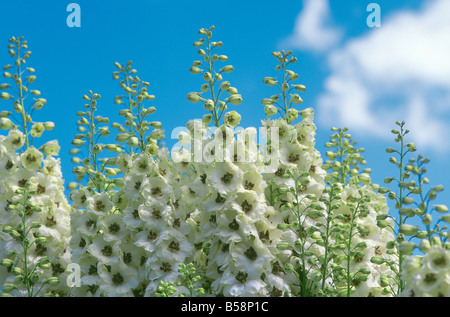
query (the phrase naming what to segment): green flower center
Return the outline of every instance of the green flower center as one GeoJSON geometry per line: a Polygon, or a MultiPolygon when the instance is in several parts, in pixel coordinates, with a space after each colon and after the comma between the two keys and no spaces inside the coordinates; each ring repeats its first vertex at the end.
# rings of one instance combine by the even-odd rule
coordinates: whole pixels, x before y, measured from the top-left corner
{"type": "Polygon", "coordinates": [[[437,278],[435,274],[433,273],[429,273],[427,274],[426,274],[424,279],[424,283],[428,284],[432,284],[436,282],[437,280],[437,278]]]}
{"type": "Polygon", "coordinates": [[[248,274],[244,272],[238,272],[238,273],[235,277],[236,280],[242,283],[245,283],[248,276],[248,274]]]}
{"type": "Polygon", "coordinates": [[[88,272],[89,275],[96,275],[98,272],[97,266],[95,265],[90,265],[88,272]]]}
{"type": "Polygon", "coordinates": [[[288,157],[288,162],[292,163],[296,163],[300,158],[300,155],[299,154],[295,154],[291,153],[288,157]]]}
{"type": "Polygon", "coordinates": [[[108,228],[110,233],[113,234],[117,234],[120,230],[120,225],[116,223],[111,224],[108,228]]]}
{"type": "Polygon", "coordinates": [[[104,210],[106,206],[104,202],[100,200],[97,200],[95,204],[95,207],[97,211],[102,211],[104,210]]]}
{"type": "Polygon", "coordinates": [[[445,267],[447,262],[445,256],[442,256],[440,257],[432,260],[433,264],[439,267],[445,267]]]}
{"type": "Polygon", "coordinates": [[[178,242],[174,241],[173,241],[169,244],[168,249],[168,250],[172,252],[176,252],[180,251],[180,244],[178,242]]]}
{"type": "Polygon", "coordinates": [[[107,245],[101,250],[101,251],[104,256],[111,256],[113,252],[113,250],[111,246],[107,245]]]}
{"type": "Polygon", "coordinates": [[[253,207],[252,203],[251,205],[247,200],[244,200],[241,205],[242,210],[247,213],[251,211],[253,207]]]}
{"type": "Polygon", "coordinates": [[[248,259],[252,261],[256,260],[256,259],[258,256],[256,252],[253,247],[249,247],[244,253],[244,254],[248,259]]]}
{"type": "Polygon", "coordinates": [[[255,185],[255,184],[247,180],[244,183],[244,188],[247,190],[253,190],[253,189],[255,185]]]}
{"type": "Polygon", "coordinates": [[[231,182],[234,176],[231,173],[227,172],[227,174],[226,172],[222,178],[221,176],[221,181],[226,184],[232,183],[231,182]]]}
{"type": "Polygon", "coordinates": [[[131,263],[132,261],[132,254],[128,252],[126,253],[124,253],[123,258],[124,263],[127,264],[131,263]]]}
{"type": "Polygon", "coordinates": [[[160,270],[166,273],[168,273],[172,271],[172,267],[170,263],[164,262],[163,262],[160,267],[160,270]]]}
{"type": "Polygon", "coordinates": [[[117,273],[113,275],[112,280],[113,284],[115,285],[119,285],[123,284],[124,280],[123,276],[119,273],[117,273]]]}
{"type": "Polygon", "coordinates": [[[234,220],[229,224],[229,228],[233,230],[238,230],[240,226],[236,219],[232,219],[234,220]]]}
{"type": "Polygon", "coordinates": [[[155,187],[157,188],[152,188],[151,190],[151,194],[154,196],[161,195],[162,192],[160,187],[155,187]]]}
{"type": "Polygon", "coordinates": [[[147,236],[148,241],[152,241],[156,239],[158,236],[158,234],[152,231],[149,231],[148,235],[147,236]]]}

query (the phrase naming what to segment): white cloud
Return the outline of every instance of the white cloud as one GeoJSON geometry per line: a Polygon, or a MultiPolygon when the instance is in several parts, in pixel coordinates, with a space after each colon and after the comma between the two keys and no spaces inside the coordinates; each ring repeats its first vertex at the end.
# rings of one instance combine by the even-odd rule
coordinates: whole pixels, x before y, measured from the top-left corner
{"type": "Polygon", "coordinates": [[[330,12],[328,0],[305,0],[303,3],[303,8],[296,18],[293,34],[281,42],[281,46],[296,49],[305,49],[319,52],[323,52],[338,44],[342,37],[342,32],[337,28],[330,25],[330,12]]]}
{"type": "Polygon", "coordinates": [[[450,118],[450,35],[450,1],[446,0],[427,1],[427,5],[417,12],[403,10],[383,19],[381,28],[373,29],[361,36],[349,40],[340,47],[332,50],[328,53],[329,75],[325,82],[325,91],[318,99],[318,112],[320,123],[345,126],[358,132],[378,137],[391,137],[389,131],[395,127],[395,121],[404,119],[411,132],[411,136],[418,146],[444,150],[449,150],[450,127],[448,123],[450,118]]]}

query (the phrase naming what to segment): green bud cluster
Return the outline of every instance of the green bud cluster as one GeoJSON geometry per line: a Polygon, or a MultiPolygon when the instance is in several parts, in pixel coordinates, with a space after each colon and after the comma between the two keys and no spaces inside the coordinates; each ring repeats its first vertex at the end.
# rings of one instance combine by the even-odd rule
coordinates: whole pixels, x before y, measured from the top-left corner
{"type": "Polygon", "coordinates": [[[219,69],[215,68],[216,62],[226,62],[229,58],[225,55],[219,55],[214,52],[216,48],[222,47],[223,43],[212,41],[212,33],[214,26],[207,29],[203,28],[199,30],[199,34],[203,36],[199,40],[194,42],[193,46],[199,48],[197,53],[201,56],[201,60],[194,61],[189,71],[193,74],[202,74],[205,83],[201,85],[201,91],[188,93],[187,98],[189,102],[194,103],[202,102],[204,107],[209,113],[203,117],[203,123],[207,125],[213,122],[216,127],[221,126],[220,121],[223,117],[224,122],[227,126],[234,127],[238,126],[240,121],[241,117],[236,111],[226,112],[229,104],[235,105],[239,105],[243,100],[237,89],[231,86],[230,81],[223,81],[223,74],[230,73],[235,70],[232,65],[227,65],[219,69]],[[211,97],[206,97],[202,94],[209,92],[211,97]],[[224,93],[228,93],[228,97],[223,98],[224,93]]]}
{"type": "Polygon", "coordinates": [[[8,83],[4,83],[0,84],[0,99],[7,101],[11,100],[15,114],[9,111],[2,111],[0,117],[0,129],[5,130],[16,129],[21,128],[24,135],[24,145],[27,150],[34,138],[38,138],[42,136],[43,132],[54,128],[54,122],[34,122],[31,116],[34,111],[42,109],[47,104],[47,100],[41,97],[41,92],[30,88],[31,84],[36,80],[35,69],[25,65],[31,54],[28,48],[28,42],[22,37],[11,37],[8,45],[9,53],[14,63],[3,66],[4,71],[3,76],[12,82],[12,85],[8,83]],[[33,99],[31,103],[25,104],[26,99],[33,99]],[[14,124],[13,121],[19,123],[19,125],[14,124]]]}
{"type": "MultiPolygon", "coordinates": [[[[99,192],[106,190],[110,190],[115,188],[114,181],[108,178],[118,174],[119,170],[115,168],[115,159],[103,155],[103,151],[118,153],[122,153],[122,146],[115,144],[104,144],[99,142],[100,138],[105,138],[109,136],[109,118],[97,115],[97,104],[102,95],[89,91],[88,94],[83,96],[82,99],[87,102],[84,106],[86,110],[77,112],[77,116],[80,117],[77,123],[79,134],[77,134],[72,142],[74,148],[69,152],[73,155],[72,162],[76,164],[82,164],[74,167],[72,171],[76,176],[77,182],[81,182],[86,178],[93,189],[99,192]],[[83,153],[82,149],[88,152],[86,159],[81,159],[78,155],[83,153]]],[[[80,184],[71,183],[70,188],[76,188],[80,184]]]]}
{"type": "Polygon", "coordinates": [[[277,58],[279,64],[274,69],[282,72],[282,81],[278,81],[276,77],[265,77],[263,80],[264,84],[271,86],[276,86],[279,90],[281,94],[274,95],[269,98],[264,98],[261,103],[265,106],[264,111],[268,118],[278,113],[278,111],[289,124],[298,118],[299,111],[292,107],[303,103],[303,100],[298,93],[306,90],[305,86],[300,84],[294,84],[293,82],[300,78],[298,74],[291,70],[287,69],[288,65],[296,63],[297,58],[290,56],[292,55],[292,51],[285,52],[283,49],[281,52],[273,52],[271,56],[277,58]]]}
{"type": "MultiPolygon", "coordinates": [[[[12,212],[17,212],[22,221],[14,226],[7,225],[2,227],[2,232],[9,235],[13,239],[20,245],[21,250],[11,250],[7,253],[5,258],[1,259],[0,265],[6,268],[14,277],[14,283],[3,284],[2,291],[7,294],[11,294],[14,290],[21,295],[31,297],[38,296],[45,285],[56,286],[60,283],[58,277],[52,277],[45,279],[42,278],[42,272],[50,270],[50,261],[47,256],[39,257],[35,264],[29,262],[28,255],[32,249],[44,247],[48,242],[47,238],[39,235],[38,229],[41,227],[41,222],[26,220],[34,213],[40,213],[42,209],[30,201],[36,193],[30,189],[30,183],[26,182],[23,188],[16,189],[16,200],[11,203],[8,207],[12,212]],[[26,290],[21,290],[24,285],[26,290]]],[[[51,293],[46,294],[51,296],[51,293]]]]}
{"type": "Polygon", "coordinates": [[[406,258],[413,255],[413,252],[417,250],[425,254],[429,251],[432,245],[440,245],[448,239],[447,224],[441,227],[439,223],[441,221],[446,222],[448,215],[443,215],[448,212],[448,208],[444,205],[433,205],[431,202],[437,198],[437,194],[444,189],[441,185],[426,189],[429,185],[429,179],[424,175],[427,172],[426,165],[430,160],[424,157],[420,154],[415,158],[409,158],[410,154],[417,151],[415,144],[411,142],[407,143],[406,136],[410,131],[405,128],[405,122],[396,121],[397,128],[391,131],[395,138],[395,142],[399,145],[398,149],[388,147],[385,152],[396,155],[389,158],[389,162],[394,165],[398,172],[398,178],[394,177],[388,177],[383,181],[387,184],[394,184],[393,188],[385,191],[393,202],[398,214],[396,221],[398,229],[396,248],[399,256],[399,261],[395,265],[395,270],[399,273],[396,282],[399,286],[398,290],[398,294],[402,294],[407,286],[401,276],[404,268],[403,264],[406,258]],[[414,225],[406,223],[413,219],[420,219],[419,226],[416,220],[414,225]],[[438,221],[433,220],[433,211],[439,215],[438,221]],[[408,241],[402,238],[408,236],[408,241]]]}
{"type": "Polygon", "coordinates": [[[144,103],[155,99],[155,95],[149,94],[148,89],[150,83],[142,80],[137,74],[137,70],[132,67],[132,61],[129,61],[126,65],[122,65],[116,61],[115,65],[118,71],[113,72],[113,79],[119,80],[119,84],[125,95],[119,95],[115,97],[115,104],[126,106],[118,112],[124,119],[124,125],[116,122],[112,124],[112,127],[118,130],[116,141],[120,143],[125,143],[129,146],[131,155],[134,152],[152,152],[152,150],[164,136],[161,122],[157,121],[148,121],[148,117],[156,111],[155,107],[146,107],[144,103]]]}

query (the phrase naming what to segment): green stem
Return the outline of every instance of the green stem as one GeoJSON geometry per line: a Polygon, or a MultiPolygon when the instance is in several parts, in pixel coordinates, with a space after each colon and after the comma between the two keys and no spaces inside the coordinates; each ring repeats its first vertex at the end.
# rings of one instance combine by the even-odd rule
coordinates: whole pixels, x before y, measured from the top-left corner
{"type": "Polygon", "coordinates": [[[322,284],[321,288],[323,293],[325,292],[325,282],[327,277],[328,257],[328,242],[330,232],[331,214],[331,210],[333,198],[333,193],[331,188],[330,187],[330,192],[329,199],[327,203],[327,208],[326,227],[326,231],[325,235],[324,248],[325,249],[324,258],[322,265],[322,284]]]}
{"type": "Polygon", "coordinates": [[[20,47],[20,44],[17,44],[17,53],[18,57],[17,60],[18,74],[18,78],[16,81],[17,87],[18,85],[19,91],[19,102],[21,106],[21,108],[22,126],[24,131],[25,141],[25,149],[28,149],[29,145],[28,130],[28,123],[27,116],[25,112],[24,103],[23,88],[22,84],[21,69],[20,47]],[[17,80],[20,82],[17,84],[17,80]]]}

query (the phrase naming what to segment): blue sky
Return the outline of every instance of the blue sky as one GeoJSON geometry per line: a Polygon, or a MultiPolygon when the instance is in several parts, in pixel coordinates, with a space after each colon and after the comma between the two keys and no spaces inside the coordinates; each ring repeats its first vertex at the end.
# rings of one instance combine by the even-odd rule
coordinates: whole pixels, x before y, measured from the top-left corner
{"type": "MultiPolygon", "coordinates": [[[[340,1],[312,0],[282,1],[171,1],[153,0],[125,1],[76,1],[81,7],[81,28],[69,28],[66,23],[68,1],[54,0],[38,1],[2,1],[0,14],[0,61],[3,65],[11,62],[6,47],[11,36],[24,36],[28,41],[32,55],[28,64],[37,69],[35,86],[49,103],[33,117],[37,121],[55,121],[56,129],[45,134],[44,141],[57,138],[62,148],[61,155],[66,183],[75,179],[71,171],[74,166],[70,161],[70,143],[76,132],[76,112],[83,109],[82,95],[91,90],[102,95],[98,113],[117,120],[118,106],[114,105],[114,97],[121,93],[118,83],[111,79],[115,61],[122,63],[132,60],[140,78],[150,82],[150,93],[157,96],[151,103],[158,109],[151,119],[161,121],[168,137],[167,144],[171,145],[170,131],[185,124],[187,120],[202,117],[204,110],[198,103],[194,105],[185,100],[188,92],[199,91],[202,79],[188,72],[192,62],[198,58],[192,43],[199,38],[198,29],[215,25],[214,38],[223,42],[221,53],[227,55],[235,71],[224,78],[238,88],[245,101],[235,108],[243,117],[240,125],[258,127],[264,115],[261,99],[277,93],[262,83],[264,76],[278,76],[274,69],[277,61],[270,55],[274,50],[291,49],[299,60],[294,69],[307,89],[302,107],[313,107],[316,113],[317,147],[322,153],[332,126],[341,127],[348,126],[355,140],[366,149],[365,156],[375,182],[382,183],[385,177],[398,174],[388,162],[389,155],[384,151],[386,147],[395,145],[389,133],[397,120],[405,120],[412,131],[411,138],[417,143],[419,152],[431,158],[428,175],[433,185],[443,184],[446,190],[437,197],[440,203],[449,204],[450,173],[448,168],[450,107],[450,24],[447,16],[450,9],[446,0],[420,1],[377,1],[381,9],[381,28],[369,28],[365,22],[369,13],[365,10],[370,1],[352,0],[340,1]]],[[[12,106],[2,101],[1,110],[12,106]]]]}

